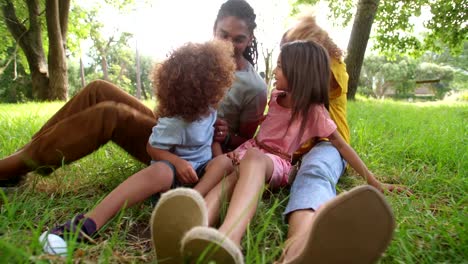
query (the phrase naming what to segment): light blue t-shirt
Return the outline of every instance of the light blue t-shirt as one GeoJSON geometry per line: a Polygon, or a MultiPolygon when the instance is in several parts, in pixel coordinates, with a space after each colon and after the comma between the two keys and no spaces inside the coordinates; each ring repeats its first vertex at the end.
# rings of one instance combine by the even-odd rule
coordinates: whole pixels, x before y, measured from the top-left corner
{"type": "Polygon", "coordinates": [[[216,110],[211,110],[207,116],[193,122],[188,122],[178,117],[165,117],[159,118],[157,124],[153,127],[149,142],[152,147],[168,151],[189,162],[195,170],[201,165],[202,165],[209,161],[212,157],[212,152],[211,147],[213,138],[214,128],[213,126],[216,120],[216,110]]]}

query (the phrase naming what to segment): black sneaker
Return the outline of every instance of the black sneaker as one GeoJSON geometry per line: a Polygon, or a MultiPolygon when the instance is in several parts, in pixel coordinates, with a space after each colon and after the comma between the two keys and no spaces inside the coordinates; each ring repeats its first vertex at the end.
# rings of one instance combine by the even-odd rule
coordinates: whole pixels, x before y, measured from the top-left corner
{"type": "Polygon", "coordinates": [[[84,217],[84,214],[79,214],[72,219],[61,225],[54,228],[50,231],[46,231],[41,234],[39,240],[43,247],[44,252],[55,255],[59,255],[66,256],[67,250],[67,242],[63,239],[67,236],[71,236],[76,235],[79,242],[83,242],[91,240],[91,238],[96,232],[96,224],[92,219],[84,217]]]}

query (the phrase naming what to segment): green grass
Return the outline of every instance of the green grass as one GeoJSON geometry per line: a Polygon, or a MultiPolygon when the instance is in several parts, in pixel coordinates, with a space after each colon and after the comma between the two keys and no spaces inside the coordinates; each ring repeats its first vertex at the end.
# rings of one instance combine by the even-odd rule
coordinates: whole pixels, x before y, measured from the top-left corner
{"type": "MultiPolygon", "coordinates": [[[[393,240],[380,263],[468,263],[468,212],[467,207],[468,177],[468,103],[427,103],[413,104],[362,99],[356,102],[349,102],[348,118],[351,128],[352,144],[369,167],[382,181],[407,185],[413,192],[412,196],[388,194],[387,198],[393,209],[397,225],[393,240]]],[[[147,223],[152,209],[150,203],[144,203],[122,212],[101,231],[96,244],[71,244],[68,260],[43,254],[37,238],[46,229],[63,222],[78,213],[87,211],[122,181],[145,166],[134,160],[115,145],[109,144],[90,156],[57,170],[49,176],[42,176],[32,173],[25,184],[20,188],[0,193],[0,262],[17,263],[80,262],[125,263],[140,263],[155,262],[147,223]]],[[[281,247],[286,236],[287,226],[282,222],[281,214],[286,205],[288,190],[284,189],[277,192],[266,192],[261,200],[258,213],[253,220],[243,243],[247,263],[270,263],[281,254],[281,247]]],[[[19,105],[0,105],[0,157],[5,157],[23,145],[61,105],[60,103],[31,103],[19,105]]],[[[351,171],[340,180],[337,190],[342,191],[365,183],[351,171]]]]}

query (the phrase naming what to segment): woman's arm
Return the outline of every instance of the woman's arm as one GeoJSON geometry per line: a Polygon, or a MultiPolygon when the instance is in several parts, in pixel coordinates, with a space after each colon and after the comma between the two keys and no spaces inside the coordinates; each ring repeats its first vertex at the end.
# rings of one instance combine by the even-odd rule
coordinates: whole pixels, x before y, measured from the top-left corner
{"type": "Polygon", "coordinates": [[[146,149],[148,153],[153,160],[164,160],[168,161],[173,164],[176,170],[176,177],[183,183],[195,183],[198,181],[198,177],[195,171],[190,163],[174,154],[168,151],[152,147],[148,141],[146,149]]]}

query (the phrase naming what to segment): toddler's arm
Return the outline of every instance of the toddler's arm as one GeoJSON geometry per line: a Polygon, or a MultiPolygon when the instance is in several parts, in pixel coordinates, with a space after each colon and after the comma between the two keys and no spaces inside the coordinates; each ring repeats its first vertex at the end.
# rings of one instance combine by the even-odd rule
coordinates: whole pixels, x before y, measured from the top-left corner
{"type": "Polygon", "coordinates": [[[183,183],[195,183],[198,181],[198,177],[195,171],[189,162],[168,151],[152,147],[148,142],[147,147],[147,151],[153,160],[166,160],[173,164],[176,170],[176,177],[183,183]]]}

